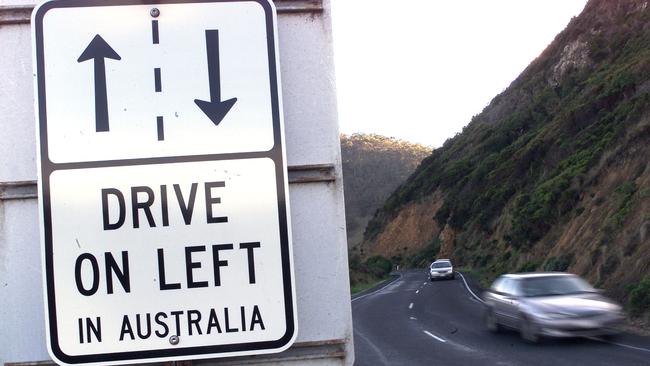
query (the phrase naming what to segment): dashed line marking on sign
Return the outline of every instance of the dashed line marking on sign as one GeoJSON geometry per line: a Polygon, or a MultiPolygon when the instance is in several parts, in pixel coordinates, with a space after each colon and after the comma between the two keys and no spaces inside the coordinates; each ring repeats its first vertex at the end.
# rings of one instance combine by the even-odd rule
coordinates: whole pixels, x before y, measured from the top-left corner
{"type": "Polygon", "coordinates": [[[158,21],[156,20],[152,20],[152,38],[153,44],[159,44],[159,34],[158,21]]]}
{"type": "Polygon", "coordinates": [[[161,69],[159,68],[154,68],[154,73],[155,91],[157,92],[161,92],[161,69]]]}
{"type": "Polygon", "coordinates": [[[162,116],[158,116],[157,119],[157,129],[158,141],[163,141],[164,139],[164,133],[163,118],[162,116]]]}
{"type": "MultiPolygon", "coordinates": [[[[155,92],[162,92],[161,69],[162,68],[154,68],[154,88],[155,92]]],[[[157,141],[164,141],[164,129],[163,116],[157,116],[157,141]]],[[[159,44],[159,25],[158,20],[152,20],[152,44],[159,44]]]]}

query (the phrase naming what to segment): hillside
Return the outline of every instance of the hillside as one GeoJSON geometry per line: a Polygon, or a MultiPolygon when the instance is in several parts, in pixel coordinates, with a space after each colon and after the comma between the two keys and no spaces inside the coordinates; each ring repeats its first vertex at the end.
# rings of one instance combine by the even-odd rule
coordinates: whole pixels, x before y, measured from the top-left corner
{"type": "MultiPolygon", "coordinates": [[[[412,257],[426,250],[454,259],[458,264],[480,272],[488,279],[506,271],[531,270],[567,270],[582,275],[612,296],[625,301],[634,287],[650,274],[650,73],[650,7],[647,0],[592,0],[506,90],[499,95],[456,136],[434,151],[400,187],[394,191],[366,228],[361,249],[364,258],[376,255],[396,259],[412,257]]],[[[645,300],[650,302],[650,287],[645,300]]]]}
{"type": "Polygon", "coordinates": [[[349,246],[353,247],[361,242],[364,229],[374,213],[394,190],[412,173],[424,157],[428,156],[431,152],[430,148],[424,146],[374,134],[353,134],[349,136],[341,134],[341,146],[345,196],[346,218],[349,246]]]}

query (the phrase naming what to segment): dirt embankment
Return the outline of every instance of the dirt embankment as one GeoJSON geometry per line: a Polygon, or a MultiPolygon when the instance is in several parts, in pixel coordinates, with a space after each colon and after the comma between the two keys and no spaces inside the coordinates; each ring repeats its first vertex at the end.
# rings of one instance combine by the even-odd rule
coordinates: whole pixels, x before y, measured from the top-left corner
{"type": "Polygon", "coordinates": [[[438,237],[441,230],[434,217],[435,214],[441,206],[443,202],[439,191],[432,195],[418,202],[413,202],[402,208],[394,219],[390,221],[384,229],[371,244],[367,242],[362,245],[361,250],[361,254],[365,257],[369,257],[375,255],[379,255],[389,258],[399,256],[403,258],[413,255],[430,243],[433,238],[438,237]]]}
{"type": "Polygon", "coordinates": [[[643,120],[627,134],[626,143],[602,157],[599,166],[594,167],[592,177],[592,185],[582,193],[575,215],[557,226],[554,231],[559,234],[549,234],[549,239],[558,236],[546,251],[543,245],[536,249],[537,257],[552,257],[569,256],[572,260],[568,270],[583,275],[592,283],[607,290],[614,297],[624,297],[627,292],[623,284],[632,283],[650,273],[650,148],[645,137],[650,137],[650,117],[643,120]]]}
{"type": "Polygon", "coordinates": [[[441,228],[435,220],[435,215],[445,201],[440,190],[422,200],[405,205],[375,238],[362,246],[364,257],[379,255],[389,258],[398,256],[404,258],[415,254],[436,238],[440,240],[440,250],[437,257],[453,257],[463,250],[463,256],[458,258],[458,264],[471,267],[476,265],[472,258],[478,251],[495,259],[507,252],[512,253],[507,269],[511,271],[528,263],[534,264],[526,270],[544,270],[551,261],[561,259],[566,262],[566,270],[583,276],[598,287],[606,289],[608,294],[620,299],[624,298],[628,292],[622,284],[635,282],[650,272],[650,159],[650,148],[645,137],[650,138],[650,118],[645,118],[626,137],[627,143],[605,154],[588,175],[588,188],[581,193],[575,212],[558,223],[541,239],[525,250],[511,246],[501,245],[487,249],[485,245],[472,247],[471,242],[493,243],[501,238],[511,219],[508,209],[495,222],[495,231],[491,234],[479,231],[457,233],[448,225],[441,228]]]}

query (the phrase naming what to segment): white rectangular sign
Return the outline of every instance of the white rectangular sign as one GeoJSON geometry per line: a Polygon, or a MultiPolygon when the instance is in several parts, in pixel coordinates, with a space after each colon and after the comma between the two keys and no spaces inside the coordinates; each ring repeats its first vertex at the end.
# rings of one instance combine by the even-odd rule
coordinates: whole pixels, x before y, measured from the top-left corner
{"type": "Polygon", "coordinates": [[[156,1],[146,4],[139,0],[62,0],[42,3],[33,13],[33,26],[38,118],[40,201],[48,346],[51,356],[59,363],[69,364],[146,362],[244,355],[282,351],[290,346],[296,335],[296,317],[286,170],[277,51],[275,8],[268,0],[156,1]]]}

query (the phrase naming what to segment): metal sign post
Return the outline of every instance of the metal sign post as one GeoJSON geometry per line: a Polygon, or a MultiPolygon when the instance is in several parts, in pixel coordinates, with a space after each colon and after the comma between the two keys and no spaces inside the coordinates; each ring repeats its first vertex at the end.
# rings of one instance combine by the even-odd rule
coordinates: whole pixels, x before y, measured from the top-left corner
{"type": "Polygon", "coordinates": [[[278,60],[275,9],[269,1],[156,1],[149,5],[137,0],[62,0],[43,3],[32,13],[37,98],[39,177],[39,202],[49,354],[58,362],[68,364],[148,362],[247,355],[282,351],[290,346],[296,335],[296,312],[278,60]]]}

